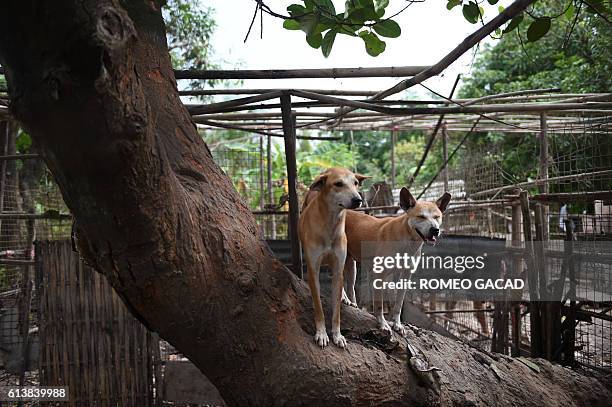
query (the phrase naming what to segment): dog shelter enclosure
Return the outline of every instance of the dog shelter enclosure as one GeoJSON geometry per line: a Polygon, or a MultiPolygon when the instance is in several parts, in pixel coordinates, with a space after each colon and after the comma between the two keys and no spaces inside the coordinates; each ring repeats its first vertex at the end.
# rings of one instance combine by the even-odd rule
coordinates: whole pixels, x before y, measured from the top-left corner
{"type": "MultiPolygon", "coordinates": [[[[609,299],[611,265],[608,259],[611,221],[610,208],[612,193],[612,140],[610,136],[610,94],[563,94],[560,89],[533,89],[464,100],[440,96],[430,100],[372,100],[376,93],[356,90],[240,89],[188,93],[201,95],[236,94],[236,99],[211,105],[190,107],[196,121],[203,129],[239,129],[259,139],[259,148],[243,153],[251,157],[255,176],[247,182],[242,178],[233,179],[237,185],[250,184],[252,208],[259,221],[262,233],[273,242],[273,248],[296,270],[303,270],[291,225],[297,224],[299,198],[310,180],[298,179],[291,163],[295,157],[295,144],[301,135],[310,140],[317,129],[321,143],[335,143],[343,137],[356,145],[363,131],[372,132],[387,140],[390,150],[391,172],[364,190],[367,207],[358,209],[380,216],[396,216],[399,187],[409,186],[414,195],[422,199],[435,200],[446,190],[454,196],[442,225],[447,239],[494,240],[504,242],[507,257],[503,264],[518,276],[545,269],[530,289],[532,295],[541,290],[560,290],[558,304],[551,305],[519,298],[493,302],[452,301],[427,295],[412,299],[418,307],[452,334],[477,346],[508,354],[538,356],[561,362],[609,371],[611,361],[609,299]],[[394,152],[398,133],[415,130],[424,131],[426,142],[424,152],[412,178],[397,180],[395,169],[401,159],[394,152]],[[517,140],[520,148],[527,149],[529,159],[516,162],[513,173],[505,164],[520,154],[515,150],[502,150],[499,145],[480,145],[469,142],[483,132],[496,133],[502,139],[517,140]],[[275,138],[282,131],[293,139],[284,139],[288,174],[273,180],[269,166],[275,138]],[[435,154],[441,155],[442,164],[434,176],[418,176],[424,161],[435,154]],[[469,160],[451,160],[462,149],[469,160]],[[284,244],[275,240],[286,235],[289,241],[284,244]],[[280,97],[280,103],[263,102],[280,97]],[[600,254],[595,261],[588,255],[600,254]],[[357,100],[350,96],[370,98],[357,100]]],[[[361,304],[371,310],[368,276],[361,276],[361,304]]],[[[242,165],[238,159],[225,165],[242,165]]],[[[409,322],[415,315],[403,315],[409,322]]]]}
{"type": "MultiPolygon", "coordinates": [[[[261,232],[296,274],[303,275],[297,232],[300,196],[310,180],[298,180],[297,141],[308,137],[319,143],[333,143],[348,132],[358,144],[360,131],[374,131],[389,142],[392,171],[368,190],[366,210],[378,216],[396,216],[397,188],[407,184],[415,196],[433,200],[447,190],[454,196],[442,227],[448,238],[503,240],[516,270],[544,266],[552,271],[545,275],[562,276],[565,287],[588,287],[587,292],[603,294],[559,300],[555,307],[515,298],[482,305],[469,301],[454,303],[441,298],[413,298],[406,317],[427,315],[436,328],[476,346],[516,356],[531,355],[608,372],[612,363],[611,299],[604,294],[610,290],[612,271],[609,253],[596,263],[583,261],[583,253],[572,251],[573,242],[587,243],[578,247],[599,250],[599,243],[611,240],[612,156],[610,134],[612,103],[610,94],[565,94],[557,89],[533,89],[469,100],[438,98],[427,100],[378,100],[375,92],[340,89],[225,89],[181,92],[185,95],[236,95],[232,100],[203,105],[186,104],[194,121],[206,134],[217,129],[233,129],[257,139],[256,148],[239,151],[219,145],[212,154],[248,202],[259,221],[261,232]],[[532,141],[533,160],[521,163],[525,174],[538,174],[533,180],[510,172],[499,163],[514,151],[472,150],[466,163],[451,160],[460,149],[470,148],[469,139],[482,132],[495,132],[506,138],[518,137],[532,141]],[[393,148],[400,133],[416,129],[425,132],[428,142],[413,179],[397,180],[394,169],[399,163],[393,148]],[[419,177],[417,173],[428,156],[441,152],[443,164],[434,178],[419,177]],[[285,157],[286,173],[275,178],[269,168],[276,139],[285,157]],[[533,240],[550,242],[545,249],[553,254],[546,258],[529,243],[533,240]]],[[[12,149],[8,129],[2,161],[1,216],[3,264],[2,301],[3,350],[9,344],[18,379],[25,383],[36,353],[40,384],[51,383],[52,378],[69,377],[73,384],[83,380],[89,385],[74,399],[134,403],[165,403],[162,374],[177,356],[129,315],[100,275],[89,275],[72,250],[72,243],[42,243],[44,240],[70,239],[72,223],[51,179],[29,187],[34,204],[27,202],[28,190],[19,190],[10,174],[40,159],[35,155],[19,157],[12,149]],[[127,366],[116,378],[111,377],[112,366],[127,366]],[[105,391],[117,399],[100,399],[105,391]],[[56,345],[75,350],[71,356],[56,345]],[[36,255],[32,251],[34,240],[38,240],[36,255]],[[87,327],[80,336],[78,324],[87,327]]],[[[203,72],[196,77],[228,77],[397,76],[412,76],[426,67],[390,68],[271,72],[203,72]]],[[[361,304],[367,307],[367,281],[362,278],[361,304]]]]}

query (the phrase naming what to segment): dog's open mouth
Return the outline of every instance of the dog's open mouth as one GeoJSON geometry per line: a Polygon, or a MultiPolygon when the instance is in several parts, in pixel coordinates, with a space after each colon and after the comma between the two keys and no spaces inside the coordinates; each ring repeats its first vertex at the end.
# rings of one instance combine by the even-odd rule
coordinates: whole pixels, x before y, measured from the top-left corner
{"type": "Polygon", "coordinates": [[[415,229],[417,233],[422,239],[426,244],[431,245],[436,245],[437,241],[437,237],[436,236],[426,237],[417,229],[415,227],[415,229]]]}

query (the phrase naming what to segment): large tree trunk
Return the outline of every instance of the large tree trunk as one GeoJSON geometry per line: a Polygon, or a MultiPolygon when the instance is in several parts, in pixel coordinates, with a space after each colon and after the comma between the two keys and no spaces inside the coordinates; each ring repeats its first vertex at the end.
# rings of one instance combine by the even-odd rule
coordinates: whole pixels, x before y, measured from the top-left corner
{"type": "MultiPolygon", "coordinates": [[[[440,368],[438,386],[421,385],[408,366],[403,342],[390,355],[360,339],[351,340],[346,351],[333,346],[321,350],[315,344],[311,302],[306,286],[275,260],[257,232],[255,220],[227,178],[213,160],[179,98],[168,55],[159,1],[54,1],[22,0],[0,2],[0,61],[5,68],[12,102],[12,112],[35,138],[62,191],[65,200],[77,220],[79,246],[85,259],[108,277],[113,286],[138,317],[192,360],[216,385],[227,402],[234,405],[392,405],[509,404],[532,405],[606,405],[611,393],[599,381],[541,361],[539,374],[520,363],[504,357],[495,362],[500,379],[488,365],[493,359],[462,344],[432,333],[410,333],[407,340],[424,351],[432,364],[440,368]]],[[[354,309],[343,307],[343,327],[353,331],[353,338],[375,327],[375,318],[354,309]]]]}

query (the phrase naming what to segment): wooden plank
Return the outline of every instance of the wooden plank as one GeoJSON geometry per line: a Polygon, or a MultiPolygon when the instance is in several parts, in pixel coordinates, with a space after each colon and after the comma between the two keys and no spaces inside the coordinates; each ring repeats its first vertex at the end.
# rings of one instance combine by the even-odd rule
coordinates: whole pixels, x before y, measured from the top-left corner
{"type": "Polygon", "coordinates": [[[82,376],[84,393],[82,399],[83,403],[93,405],[93,398],[94,390],[93,381],[91,375],[92,367],[90,363],[91,351],[90,345],[89,324],[88,300],[85,289],[86,278],[84,274],[83,266],[82,262],[76,259],[75,270],[78,277],[78,286],[79,306],[78,317],[80,322],[79,327],[81,334],[81,339],[80,346],[82,354],[82,376]]]}

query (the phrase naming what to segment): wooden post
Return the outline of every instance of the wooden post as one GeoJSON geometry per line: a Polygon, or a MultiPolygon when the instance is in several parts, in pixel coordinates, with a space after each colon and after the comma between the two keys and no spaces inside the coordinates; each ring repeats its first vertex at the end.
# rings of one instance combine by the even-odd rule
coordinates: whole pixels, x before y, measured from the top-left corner
{"type": "MultiPolygon", "coordinates": [[[[263,136],[260,135],[259,138],[259,210],[263,212],[265,204],[265,200],[264,196],[265,194],[264,170],[264,157],[263,136]]],[[[260,228],[264,237],[266,236],[266,232],[267,224],[265,217],[263,217],[260,224],[260,228]]]]}
{"type": "MultiPolygon", "coordinates": [[[[512,302],[512,342],[513,344],[511,354],[514,358],[520,356],[521,332],[521,316],[520,303],[521,297],[512,302]]],[[[520,203],[515,201],[512,205],[512,227],[511,234],[513,247],[520,247],[521,243],[521,231],[522,215],[520,203]]],[[[515,257],[514,256],[512,269],[514,278],[518,278],[522,275],[523,263],[521,258],[515,257]]]]}
{"type": "Polygon", "coordinates": [[[444,122],[442,128],[442,139],[443,157],[444,163],[443,170],[443,174],[444,192],[449,192],[449,185],[448,168],[447,164],[448,160],[448,147],[447,149],[448,136],[446,122],[444,122]]]}
{"type": "Polygon", "coordinates": [[[301,250],[298,232],[299,208],[299,203],[297,193],[297,175],[296,152],[295,114],[291,111],[291,95],[285,94],[280,97],[283,122],[283,127],[288,181],[289,199],[289,236],[291,244],[292,254],[292,264],[293,272],[302,279],[303,276],[301,250]]]}
{"type": "MultiPolygon", "coordinates": [[[[549,176],[548,166],[549,162],[549,153],[547,131],[548,133],[547,120],[547,113],[543,111],[540,115],[540,130],[539,137],[540,153],[539,160],[540,178],[547,179],[549,176]]],[[[547,205],[543,209],[543,237],[542,241],[548,241],[549,231],[549,210],[547,205]]],[[[539,192],[545,194],[549,192],[549,183],[545,183],[539,186],[539,192]]]]}
{"type": "MultiPolygon", "coordinates": [[[[268,203],[271,205],[275,205],[272,184],[272,159],[271,154],[272,136],[268,135],[267,138],[267,176],[268,198],[268,203]]],[[[276,239],[276,228],[275,215],[271,214],[273,215],[268,215],[271,217],[270,224],[270,239],[276,239]]]]}
{"type": "Polygon", "coordinates": [[[576,303],[576,280],[573,256],[573,242],[574,238],[573,231],[573,222],[569,219],[564,220],[566,234],[566,238],[564,244],[564,249],[565,259],[567,263],[569,280],[569,289],[568,296],[570,300],[570,305],[567,311],[565,320],[563,324],[565,327],[563,333],[563,357],[562,362],[566,365],[573,365],[575,361],[574,353],[575,349],[576,303]]]}
{"type": "Polygon", "coordinates": [[[394,128],[391,133],[391,188],[394,189],[395,187],[396,170],[395,155],[396,135],[396,131],[394,128]]]}
{"type": "Polygon", "coordinates": [[[531,357],[542,357],[541,334],[541,327],[540,308],[538,290],[538,281],[536,272],[535,257],[533,244],[532,225],[530,213],[529,200],[527,191],[523,190],[519,195],[523,219],[523,232],[525,240],[525,249],[527,264],[527,273],[530,297],[530,305],[531,347],[531,357]]]}
{"type": "Polygon", "coordinates": [[[259,136],[259,186],[260,190],[259,197],[259,206],[260,210],[264,211],[264,205],[265,201],[264,196],[265,192],[264,181],[264,153],[263,140],[263,136],[259,136]]]}
{"type": "Polygon", "coordinates": [[[534,207],[535,220],[536,244],[534,248],[535,258],[535,271],[537,275],[539,290],[539,297],[542,302],[540,304],[540,326],[543,351],[543,355],[547,360],[552,360],[552,330],[550,306],[550,302],[546,301],[547,297],[547,285],[545,273],[546,263],[544,256],[544,213],[541,203],[536,203],[534,207]]]}

